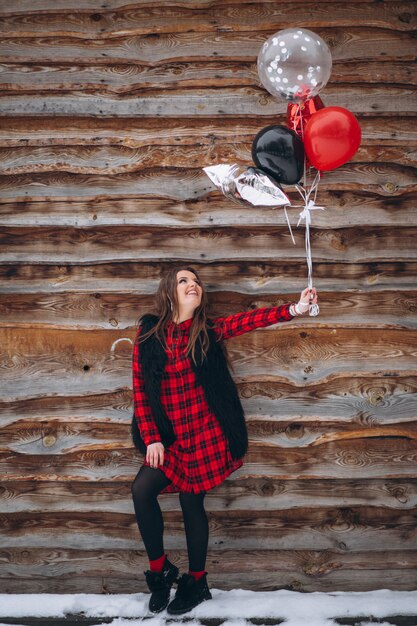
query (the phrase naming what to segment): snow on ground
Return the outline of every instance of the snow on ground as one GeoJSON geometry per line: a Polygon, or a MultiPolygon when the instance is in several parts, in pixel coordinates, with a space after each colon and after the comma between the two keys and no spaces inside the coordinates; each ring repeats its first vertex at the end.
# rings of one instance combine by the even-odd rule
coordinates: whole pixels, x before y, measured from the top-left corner
{"type": "MultiPolygon", "coordinates": [[[[186,614],[176,617],[168,615],[166,610],[156,616],[148,611],[149,594],[0,594],[0,618],[10,617],[21,618],[24,626],[24,617],[69,617],[74,615],[93,618],[112,617],[111,626],[139,626],[146,617],[146,626],[164,626],[167,619],[195,618],[187,622],[187,626],[201,626],[198,620],[202,618],[224,618],[223,626],[249,626],[248,618],[268,618],[285,619],[285,626],[337,626],[332,618],[364,616],[362,626],[371,625],[371,617],[386,618],[390,616],[417,616],[417,591],[395,591],[384,589],[367,592],[341,592],[325,593],[321,592],[303,593],[285,590],[262,592],[238,589],[227,591],[211,588],[212,599],[202,603],[186,614]]],[[[390,626],[387,622],[381,623],[377,626],[390,626]]],[[[175,593],[175,587],[171,592],[171,600],[175,593]]]]}

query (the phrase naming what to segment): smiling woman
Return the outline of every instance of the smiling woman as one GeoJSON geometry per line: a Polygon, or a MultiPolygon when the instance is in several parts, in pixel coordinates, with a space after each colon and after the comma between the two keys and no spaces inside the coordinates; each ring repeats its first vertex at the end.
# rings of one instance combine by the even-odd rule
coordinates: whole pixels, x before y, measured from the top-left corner
{"type": "MultiPolygon", "coordinates": [[[[177,287],[176,291],[177,299],[177,311],[173,321],[178,324],[187,319],[193,316],[195,309],[201,304],[202,290],[200,280],[196,277],[195,273],[188,270],[180,270],[177,274],[177,287]]],[[[173,311],[173,305],[171,300],[171,305],[173,311]]]]}
{"type": "Polygon", "coordinates": [[[158,612],[167,607],[168,613],[175,614],[185,613],[201,602],[212,597],[207,584],[205,567],[209,534],[208,521],[204,506],[204,497],[207,491],[222,483],[230,474],[242,466],[248,447],[248,436],[242,404],[229,370],[230,364],[222,341],[262,327],[290,320],[308,310],[309,304],[318,302],[315,290],[304,289],[298,303],[289,303],[274,307],[261,308],[224,317],[208,317],[207,293],[197,272],[191,267],[172,269],[161,279],[155,299],[156,314],[146,314],[141,317],[133,352],[133,377],[134,411],[132,433],[135,445],[146,457],[132,485],[132,493],[137,522],[150,562],[150,569],[145,574],[147,583],[152,593],[149,606],[151,611],[158,612]],[[171,586],[178,577],[178,568],[167,559],[163,547],[163,517],[157,498],[158,494],[178,492],[184,519],[190,570],[179,579],[175,597],[168,606],[171,586]]]}

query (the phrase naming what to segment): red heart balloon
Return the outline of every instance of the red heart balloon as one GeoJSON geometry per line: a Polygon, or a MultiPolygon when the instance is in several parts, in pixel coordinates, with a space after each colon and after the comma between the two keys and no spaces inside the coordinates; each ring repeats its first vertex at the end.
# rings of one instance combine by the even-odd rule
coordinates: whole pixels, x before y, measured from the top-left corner
{"type": "Polygon", "coordinates": [[[300,104],[289,103],[287,107],[287,123],[290,129],[293,130],[303,139],[303,131],[309,119],[313,115],[319,110],[325,107],[324,103],[318,95],[300,104]]]}
{"type": "Polygon", "coordinates": [[[359,147],[361,140],[361,129],[358,121],[354,115],[346,109],[334,106],[321,109],[314,114],[308,121],[304,130],[304,145],[307,158],[316,169],[323,171],[333,170],[350,160],[359,147]]]}

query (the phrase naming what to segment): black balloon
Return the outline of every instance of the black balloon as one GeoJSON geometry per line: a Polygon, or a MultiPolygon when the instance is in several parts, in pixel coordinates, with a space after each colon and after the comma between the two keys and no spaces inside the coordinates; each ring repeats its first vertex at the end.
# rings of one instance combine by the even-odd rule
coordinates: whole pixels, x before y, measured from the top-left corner
{"type": "Polygon", "coordinates": [[[257,167],[272,177],[279,183],[291,185],[299,182],[303,175],[304,171],[304,145],[297,133],[284,126],[271,125],[263,129],[258,133],[253,141],[252,148],[252,158],[257,167]]]}

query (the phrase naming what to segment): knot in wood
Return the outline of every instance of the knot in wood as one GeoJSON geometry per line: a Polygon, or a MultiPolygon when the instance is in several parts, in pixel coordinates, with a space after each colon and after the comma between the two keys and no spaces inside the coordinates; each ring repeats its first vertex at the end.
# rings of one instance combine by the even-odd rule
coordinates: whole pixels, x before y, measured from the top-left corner
{"type": "Polygon", "coordinates": [[[94,462],[95,466],[100,467],[105,466],[107,461],[106,457],[103,455],[98,455],[94,460],[94,462]]]}
{"type": "Polygon", "coordinates": [[[406,494],[406,491],[404,487],[398,486],[400,487],[396,487],[392,492],[392,495],[400,502],[404,504],[408,502],[408,498],[406,494]]]}
{"type": "Polygon", "coordinates": [[[47,434],[42,438],[42,442],[45,447],[49,447],[53,446],[56,443],[57,437],[51,434],[47,434]]]}
{"type": "Polygon", "coordinates": [[[394,183],[390,182],[384,184],[384,190],[391,194],[395,193],[397,191],[398,187],[394,183]]]}
{"type": "Polygon", "coordinates": [[[274,491],[273,483],[269,482],[261,485],[260,491],[262,495],[266,496],[270,496],[273,495],[274,491]]]}
{"type": "Polygon", "coordinates": [[[288,438],[293,439],[297,439],[302,438],[305,432],[304,426],[301,424],[293,423],[289,425],[288,425],[285,431],[286,434],[288,438]]]}
{"type": "Polygon", "coordinates": [[[383,404],[383,402],[385,394],[385,390],[381,389],[371,389],[369,393],[369,403],[373,406],[377,406],[383,404]]]}

